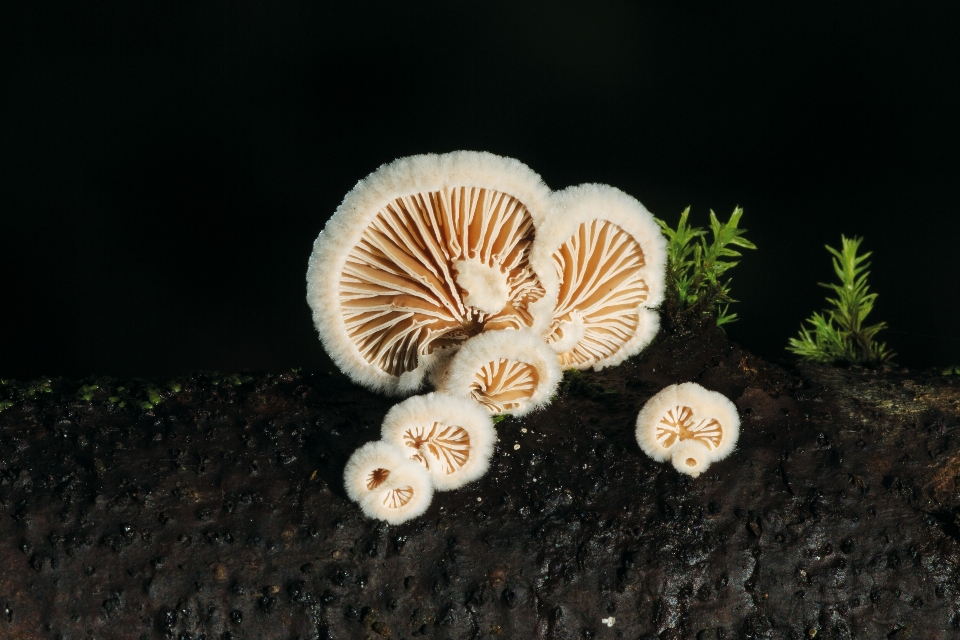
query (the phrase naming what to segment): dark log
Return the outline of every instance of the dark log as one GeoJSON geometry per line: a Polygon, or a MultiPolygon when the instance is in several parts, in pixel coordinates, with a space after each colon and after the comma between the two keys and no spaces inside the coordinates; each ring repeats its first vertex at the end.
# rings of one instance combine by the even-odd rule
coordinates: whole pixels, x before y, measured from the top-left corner
{"type": "Polygon", "coordinates": [[[497,424],[500,440],[488,475],[462,490],[436,495],[427,515],[397,527],[366,519],[344,495],[340,473],[349,454],[361,444],[379,437],[379,424],[393,401],[361,390],[336,373],[183,377],[173,388],[102,378],[77,383],[55,378],[48,386],[5,382],[6,407],[0,415],[0,638],[448,638],[654,638],[667,639],[954,638],[960,636],[960,385],[955,377],[808,366],[792,371],[764,362],[709,330],[704,335],[662,337],[641,356],[611,370],[569,378],[556,402],[542,412],[497,424]],[[692,379],[735,400],[744,419],[737,452],[694,481],[642,455],[634,438],[634,418],[645,401],[666,385],[692,379]]]}

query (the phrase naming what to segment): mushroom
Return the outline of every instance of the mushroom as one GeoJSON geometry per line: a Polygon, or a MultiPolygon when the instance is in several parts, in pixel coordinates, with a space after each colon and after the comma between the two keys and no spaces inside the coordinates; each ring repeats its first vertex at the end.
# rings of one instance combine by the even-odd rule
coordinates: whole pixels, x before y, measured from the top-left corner
{"type": "Polygon", "coordinates": [[[382,441],[374,441],[363,445],[352,454],[345,467],[344,474],[346,494],[353,500],[358,503],[366,516],[382,520],[392,524],[398,524],[423,514],[432,500],[433,489],[426,471],[423,467],[407,457],[404,450],[382,441]]]}
{"type": "Polygon", "coordinates": [[[438,368],[432,379],[440,391],[463,398],[471,398],[494,414],[506,413],[521,416],[547,404],[555,393],[562,374],[557,357],[534,330],[507,330],[483,333],[467,341],[455,355],[438,368]]]}
{"type": "Polygon", "coordinates": [[[536,225],[546,213],[549,191],[537,174],[516,160],[480,152],[460,151],[446,154],[411,156],[385,165],[360,182],[349,192],[316,240],[307,271],[308,299],[320,337],[333,361],[354,380],[375,390],[400,395],[415,391],[439,357],[484,330],[546,328],[552,308],[541,281],[528,260],[536,225]]]}
{"type": "Polygon", "coordinates": [[[636,427],[636,438],[642,450],[657,461],[665,461],[672,458],[675,468],[685,472],[696,470],[696,475],[704,470],[706,464],[725,458],[732,452],[738,439],[740,422],[735,405],[722,394],[708,390],[695,383],[689,382],[666,387],[650,399],[639,412],[636,427]],[[702,447],[703,451],[688,444],[695,443],[702,447]],[[696,464],[687,464],[687,458],[691,460],[696,464]]]}
{"type": "Polygon", "coordinates": [[[487,470],[497,435],[490,414],[472,400],[435,392],[409,398],[389,409],[382,426],[382,440],[405,451],[411,458],[426,469],[436,490],[456,489],[482,476],[487,470]]]}
{"type": "Polygon", "coordinates": [[[537,227],[537,239],[531,258],[532,267],[543,277],[544,286],[555,303],[550,324],[543,336],[557,354],[562,368],[597,369],[613,366],[638,353],[652,340],[659,328],[659,317],[653,309],[663,300],[666,258],[666,242],[653,217],[636,199],[608,185],[587,184],[565,189],[551,195],[551,214],[537,227]]]}
{"type": "Polygon", "coordinates": [[[710,452],[708,448],[700,442],[696,440],[689,439],[678,442],[674,448],[672,458],[672,464],[677,471],[696,478],[708,468],[711,462],[710,452]]]}

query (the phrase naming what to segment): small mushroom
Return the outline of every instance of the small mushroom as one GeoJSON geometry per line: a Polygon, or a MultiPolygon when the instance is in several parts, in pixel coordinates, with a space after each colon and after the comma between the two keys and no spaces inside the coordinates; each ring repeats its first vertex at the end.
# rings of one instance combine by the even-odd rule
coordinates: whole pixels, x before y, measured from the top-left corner
{"type": "Polygon", "coordinates": [[[456,489],[482,476],[487,470],[497,435],[490,414],[470,399],[435,392],[409,398],[391,408],[385,417],[382,428],[382,440],[403,450],[426,469],[436,490],[456,489]]]}
{"type": "Polygon", "coordinates": [[[666,260],[666,243],[652,215],[635,199],[608,185],[586,184],[555,192],[551,197],[551,215],[538,225],[536,242],[531,260],[554,304],[551,322],[543,337],[557,354],[562,368],[597,369],[616,365],[639,352],[652,340],[659,328],[659,317],[652,309],[662,301],[666,260]]]}
{"type": "Polygon", "coordinates": [[[406,457],[404,450],[382,441],[368,442],[355,451],[347,462],[344,472],[345,487],[348,497],[358,503],[366,516],[382,520],[392,524],[398,524],[423,514],[432,500],[433,488],[426,470],[420,465],[406,457]]]}
{"type": "Polygon", "coordinates": [[[335,363],[354,380],[375,390],[400,395],[415,391],[439,357],[482,331],[511,328],[546,328],[551,306],[538,276],[529,263],[529,252],[535,236],[535,226],[547,209],[549,190],[535,173],[520,162],[487,153],[460,151],[446,154],[406,157],[384,166],[360,182],[347,195],[316,240],[307,271],[308,299],[322,343],[335,363]]]}
{"type": "Polygon", "coordinates": [[[735,405],[722,394],[708,390],[695,383],[689,382],[666,387],[650,399],[639,412],[636,427],[636,437],[642,450],[657,461],[665,461],[672,458],[675,466],[680,470],[684,470],[678,461],[678,456],[687,455],[686,451],[694,451],[689,456],[698,463],[689,468],[704,469],[697,449],[687,446],[686,442],[695,442],[704,448],[707,463],[723,459],[732,452],[738,439],[740,422],[735,405]]]}
{"type": "Polygon", "coordinates": [[[673,450],[672,459],[672,464],[677,471],[696,478],[708,468],[711,462],[710,451],[707,447],[697,440],[684,440],[677,443],[673,450]]]}
{"type": "Polygon", "coordinates": [[[553,351],[547,346],[534,330],[501,330],[484,333],[467,341],[455,355],[441,366],[432,378],[440,391],[456,396],[472,399],[494,414],[506,413],[521,416],[549,403],[551,397],[556,391],[562,372],[553,351]]]}

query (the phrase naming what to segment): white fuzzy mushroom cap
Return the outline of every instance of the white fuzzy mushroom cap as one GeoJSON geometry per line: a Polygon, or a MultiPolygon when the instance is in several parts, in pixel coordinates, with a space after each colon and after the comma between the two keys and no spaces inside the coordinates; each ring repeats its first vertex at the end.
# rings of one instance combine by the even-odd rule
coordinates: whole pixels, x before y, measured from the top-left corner
{"type": "Polygon", "coordinates": [[[427,470],[436,490],[456,489],[480,477],[487,471],[497,436],[490,414],[471,399],[434,392],[409,398],[389,409],[382,426],[382,440],[399,448],[427,470]]]}
{"type": "Polygon", "coordinates": [[[708,390],[695,383],[690,382],[666,387],[650,399],[639,412],[636,427],[636,438],[642,450],[655,460],[662,461],[675,457],[676,447],[688,441],[698,442],[707,450],[709,461],[721,460],[732,452],[739,436],[740,421],[735,405],[720,393],[708,390]]]}
{"type": "Polygon", "coordinates": [[[484,333],[468,340],[433,379],[440,391],[459,397],[473,399],[493,414],[505,413],[521,416],[546,405],[555,393],[562,374],[556,355],[544,342],[536,332],[531,330],[503,330],[484,333]]]}
{"type": "Polygon", "coordinates": [[[696,478],[707,469],[712,461],[710,451],[706,446],[695,440],[685,440],[678,443],[673,449],[671,461],[675,469],[680,472],[696,478]]]}
{"type": "Polygon", "coordinates": [[[549,297],[555,301],[551,324],[543,336],[556,352],[563,368],[594,369],[617,365],[639,352],[650,343],[659,327],[658,318],[653,310],[663,300],[666,263],[666,242],[652,214],[636,199],[609,185],[585,184],[555,192],[551,197],[551,212],[537,228],[537,239],[531,257],[533,268],[541,277],[549,297]]]}
{"type": "Polygon", "coordinates": [[[420,465],[408,458],[404,450],[382,441],[374,441],[366,444],[357,449],[348,461],[344,471],[345,488],[348,496],[358,503],[366,516],[382,520],[392,524],[399,524],[423,514],[429,506],[433,496],[433,488],[426,470],[420,465]]]}
{"type": "Polygon", "coordinates": [[[546,215],[550,191],[536,173],[518,161],[483,152],[459,151],[450,153],[409,156],[383,166],[360,182],[348,193],[315,242],[307,273],[307,299],[312,309],[314,322],[325,348],[338,367],[360,384],[395,396],[416,391],[441,351],[454,348],[479,331],[512,328],[546,329],[553,305],[528,259],[537,226],[546,215]]]}

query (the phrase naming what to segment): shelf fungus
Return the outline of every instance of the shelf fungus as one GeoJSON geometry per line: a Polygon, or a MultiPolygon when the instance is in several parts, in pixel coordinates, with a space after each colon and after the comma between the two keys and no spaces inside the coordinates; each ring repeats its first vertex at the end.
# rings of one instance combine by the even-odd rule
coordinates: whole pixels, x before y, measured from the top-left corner
{"type": "Polygon", "coordinates": [[[733,450],[738,439],[740,422],[735,405],[722,394],[708,390],[693,382],[666,387],[649,400],[640,411],[637,419],[636,438],[642,450],[657,461],[671,460],[677,470],[695,477],[701,473],[713,462],[727,457],[733,450]]]}
{"type": "Polygon", "coordinates": [[[435,392],[409,398],[391,408],[385,417],[382,428],[382,440],[406,452],[410,458],[425,468],[436,490],[450,490],[458,488],[480,477],[487,471],[496,438],[496,434],[490,414],[472,400],[435,392]]]}
{"type": "Polygon", "coordinates": [[[546,341],[556,353],[562,368],[597,369],[617,365],[639,352],[651,342],[659,328],[659,315],[652,309],[662,302],[666,260],[666,243],[652,215],[635,199],[608,185],[586,184],[556,192],[551,197],[551,214],[537,228],[537,240],[531,259],[532,267],[543,275],[544,285],[554,305],[550,324],[543,334],[546,341]]]}
{"type": "Polygon", "coordinates": [[[409,459],[404,450],[382,441],[376,441],[365,444],[355,451],[347,463],[344,472],[345,487],[348,497],[358,503],[366,516],[382,520],[392,524],[398,524],[419,516],[425,512],[432,500],[433,488],[426,470],[419,464],[409,459]]]}
{"type": "Polygon", "coordinates": [[[538,175],[520,162],[488,153],[460,151],[446,154],[412,156],[388,163],[360,182],[348,194],[316,240],[307,273],[308,299],[322,343],[336,364],[354,380],[374,390],[400,396],[417,390],[431,367],[465,341],[483,331],[533,328],[541,331],[549,324],[551,305],[543,284],[528,260],[536,229],[548,209],[549,191],[538,175]]]}
{"type": "Polygon", "coordinates": [[[440,391],[456,396],[474,400],[493,414],[524,415],[549,403],[556,390],[562,375],[555,353],[546,345],[537,332],[530,330],[508,330],[485,332],[467,341],[457,353],[437,369],[432,379],[440,391]]]}

